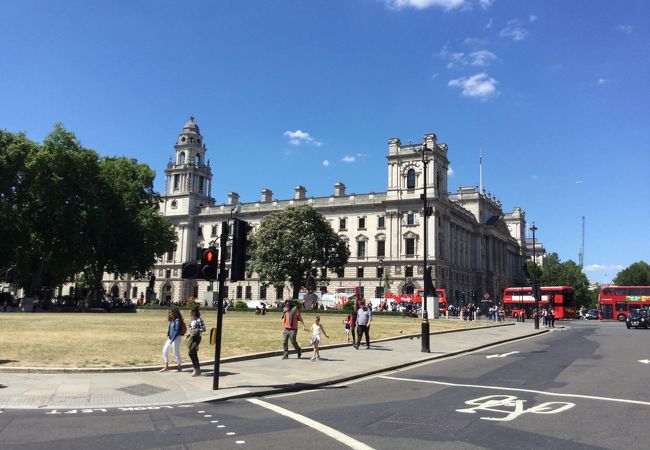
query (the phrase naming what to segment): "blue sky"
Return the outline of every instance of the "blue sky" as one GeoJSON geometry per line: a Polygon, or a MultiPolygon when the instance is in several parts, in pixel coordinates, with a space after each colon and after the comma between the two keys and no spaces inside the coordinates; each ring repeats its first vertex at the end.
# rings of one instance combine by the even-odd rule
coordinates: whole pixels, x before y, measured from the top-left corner
{"type": "Polygon", "coordinates": [[[606,281],[631,262],[650,259],[650,162],[649,107],[650,1],[554,0],[351,0],[87,1],[23,0],[0,3],[0,54],[0,128],[24,132],[40,142],[57,121],[76,134],[84,145],[106,155],[128,155],[152,166],[158,174],[157,189],[163,190],[163,171],[178,133],[189,116],[194,114],[204,136],[214,173],[213,196],[222,204],[228,191],[240,192],[242,201],[257,201],[261,188],[271,188],[275,198],[290,198],[296,185],[305,185],[310,196],[330,196],[337,181],[345,182],[348,193],[383,192],[386,188],[385,156],[389,137],[420,142],[424,134],[435,131],[440,142],[448,143],[452,170],[449,186],[454,192],[459,185],[478,185],[480,149],[484,155],[484,187],[499,198],[508,212],[519,205],[538,227],[538,238],[564,260],[579,259],[582,215],[586,216],[585,268],[591,280],[606,281]]]}

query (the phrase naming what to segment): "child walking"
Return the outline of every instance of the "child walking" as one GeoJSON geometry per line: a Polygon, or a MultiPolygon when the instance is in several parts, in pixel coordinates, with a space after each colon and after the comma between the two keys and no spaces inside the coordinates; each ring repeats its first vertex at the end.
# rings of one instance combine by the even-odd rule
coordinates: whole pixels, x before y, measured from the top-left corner
{"type": "Polygon", "coordinates": [[[320,360],[319,348],[319,344],[321,340],[321,332],[325,337],[329,339],[329,337],[326,333],[323,327],[320,323],[320,316],[316,315],[315,318],[315,323],[311,326],[312,334],[313,355],[311,360],[320,360]]]}
{"type": "Polygon", "coordinates": [[[351,315],[348,315],[343,321],[345,327],[346,337],[346,342],[349,343],[351,342],[350,336],[351,320],[351,315]]]}

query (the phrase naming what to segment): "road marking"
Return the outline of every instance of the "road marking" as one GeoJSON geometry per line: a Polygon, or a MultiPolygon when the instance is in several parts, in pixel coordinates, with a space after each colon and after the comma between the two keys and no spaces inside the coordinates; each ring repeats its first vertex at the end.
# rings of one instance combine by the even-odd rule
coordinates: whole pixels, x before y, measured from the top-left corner
{"type": "Polygon", "coordinates": [[[576,394],[569,394],[518,388],[495,386],[474,385],[470,384],[463,384],[426,380],[421,380],[388,376],[379,376],[381,378],[399,381],[405,381],[432,384],[455,387],[465,387],[481,389],[504,390],[518,392],[523,392],[546,395],[571,398],[577,398],[615,402],[619,403],[636,404],[646,406],[650,406],[650,402],[605,397],[576,394]]]}
{"type": "Polygon", "coordinates": [[[650,360],[648,359],[644,359],[646,360],[638,360],[638,362],[646,364],[650,364],[650,360]]]}
{"type": "Polygon", "coordinates": [[[501,358],[514,354],[521,353],[518,351],[511,351],[511,352],[500,354],[488,355],[485,357],[489,359],[492,358],[501,358]]]}
{"type": "Polygon", "coordinates": [[[248,401],[259,406],[263,407],[290,418],[316,430],[342,443],[355,450],[373,450],[373,448],[363,443],[328,426],[315,421],[307,417],[270,403],[254,398],[248,399],[248,400],[248,401]]]}
{"type": "Polygon", "coordinates": [[[220,421],[218,420],[212,420],[211,423],[217,423],[220,421]]]}
{"type": "Polygon", "coordinates": [[[226,435],[231,436],[237,434],[234,432],[230,432],[226,433],[226,435]]]}
{"type": "Polygon", "coordinates": [[[245,444],[245,441],[241,440],[238,440],[234,442],[237,444],[245,444]]]}
{"type": "Polygon", "coordinates": [[[545,402],[527,409],[523,407],[527,400],[518,399],[518,397],[510,395],[492,395],[466,401],[465,404],[472,406],[471,408],[457,409],[456,412],[474,414],[478,411],[487,411],[506,415],[502,417],[479,417],[483,420],[498,421],[511,421],[525,413],[546,414],[555,414],[565,411],[574,407],[575,403],[565,402],[545,402]]]}

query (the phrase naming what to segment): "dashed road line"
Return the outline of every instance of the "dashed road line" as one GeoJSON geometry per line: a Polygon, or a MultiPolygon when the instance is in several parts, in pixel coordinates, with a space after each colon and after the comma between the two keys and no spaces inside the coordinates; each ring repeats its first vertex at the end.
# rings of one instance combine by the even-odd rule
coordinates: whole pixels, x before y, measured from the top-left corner
{"type": "Polygon", "coordinates": [[[650,406],[650,402],[634,400],[595,396],[576,394],[559,393],[546,391],[509,387],[480,385],[453,383],[429,380],[422,380],[390,376],[385,375],[380,377],[380,378],[398,381],[404,381],[455,387],[464,387],[481,389],[502,390],[518,392],[522,392],[545,395],[570,398],[576,398],[614,402],[621,403],[634,404],[646,406],[650,406]]]}
{"type": "Polygon", "coordinates": [[[247,401],[270,410],[301,423],[322,433],[334,439],[355,450],[373,450],[373,448],[349,436],[344,434],[337,430],[328,426],[315,421],[303,415],[299,414],[278,406],[256,398],[251,398],[247,401]]]}

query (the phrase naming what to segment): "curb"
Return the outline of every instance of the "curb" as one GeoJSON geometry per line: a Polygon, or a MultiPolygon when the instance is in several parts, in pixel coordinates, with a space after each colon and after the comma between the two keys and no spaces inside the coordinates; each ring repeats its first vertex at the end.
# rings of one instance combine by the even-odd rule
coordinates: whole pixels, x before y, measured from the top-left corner
{"type": "MultiPolygon", "coordinates": [[[[0,367],[0,373],[54,374],[74,374],[97,373],[122,373],[155,372],[160,371],[161,365],[153,366],[114,367],[100,368],[59,368],[37,367],[33,368],[27,367],[0,367]]],[[[283,350],[272,351],[240,355],[221,359],[220,364],[244,361],[269,357],[280,356],[283,354],[283,350]]],[[[481,329],[486,329],[507,326],[515,326],[514,322],[497,324],[467,328],[463,328],[431,332],[430,335],[446,334],[481,329]]],[[[419,338],[422,334],[417,333],[385,338],[371,341],[376,343],[411,338],[419,338]]],[[[340,343],[321,346],[322,350],[350,346],[350,343],[340,343]]],[[[200,363],[200,367],[210,367],[214,365],[214,360],[209,360],[200,363]]],[[[180,365],[184,369],[192,368],[191,362],[180,365]]]]}

